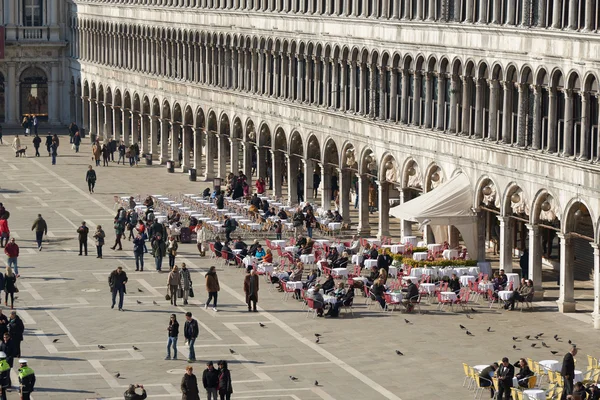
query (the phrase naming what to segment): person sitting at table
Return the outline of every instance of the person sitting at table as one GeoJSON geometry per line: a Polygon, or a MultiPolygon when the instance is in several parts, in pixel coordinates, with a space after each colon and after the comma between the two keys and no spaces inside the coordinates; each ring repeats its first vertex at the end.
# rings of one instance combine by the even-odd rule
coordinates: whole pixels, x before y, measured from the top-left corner
{"type": "Polygon", "coordinates": [[[267,248],[265,254],[262,258],[262,263],[273,263],[273,255],[271,249],[267,248]]]}
{"type": "Polygon", "coordinates": [[[307,255],[312,254],[312,251],[315,243],[312,238],[308,238],[303,246],[299,248],[299,255],[307,255]]]}
{"type": "Polygon", "coordinates": [[[277,240],[281,240],[282,238],[283,225],[281,220],[276,220],[273,226],[274,232],[275,230],[276,238],[277,240]]]}
{"type": "Polygon", "coordinates": [[[514,366],[519,368],[519,372],[515,375],[517,379],[519,387],[528,388],[529,384],[529,378],[535,375],[534,374],[528,365],[527,361],[523,357],[514,364],[514,366]]]}
{"type": "Polygon", "coordinates": [[[219,236],[216,236],[215,238],[214,249],[215,257],[221,257],[222,253],[223,245],[220,240],[219,236]]]}
{"type": "Polygon", "coordinates": [[[375,245],[370,245],[369,254],[369,259],[377,259],[379,255],[379,253],[375,245]]]}
{"type": "Polygon", "coordinates": [[[332,264],[338,259],[339,255],[339,254],[336,247],[331,245],[330,250],[326,258],[329,264],[332,264]]]}
{"type": "Polygon", "coordinates": [[[257,194],[258,193],[254,193],[250,201],[250,204],[255,206],[257,210],[261,207],[261,201],[257,194]]]}
{"type": "Polygon", "coordinates": [[[269,210],[269,208],[265,211],[264,212],[263,216],[262,216],[265,221],[270,218],[270,217],[275,216],[275,211],[273,207],[271,208],[269,210]]]}
{"type": "Polygon", "coordinates": [[[222,248],[221,252],[222,256],[223,259],[226,260],[226,265],[230,265],[229,260],[230,262],[230,260],[235,262],[235,255],[230,247],[231,243],[226,241],[222,248]]]}
{"type": "Polygon", "coordinates": [[[378,278],[378,279],[375,280],[371,289],[371,293],[374,297],[374,298],[380,305],[382,309],[385,309],[386,304],[385,302],[385,298],[384,296],[386,289],[382,280],[378,278]]]}
{"type": "Polygon", "coordinates": [[[323,288],[325,294],[327,294],[332,291],[334,290],[335,286],[334,277],[333,279],[332,275],[327,275],[325,282],[322,284],[322,288],[323,288]]]}
{"type": "Polygon", "coordinates": [[[405,308],[407,312],[412,312],[414,306],[413,304],[418,301],[419,290],[416,284],[411,281],[413,280],[409,279],[407,281],[407,287],[402,289],[402,292],[406,294],[402,297],[402,303],[405,308]]]}
{"type": "Polygon", "coordinates": [[[242,240],[241,236],[238,236],[234,244],[234,249],[238,250],[242,250],[241,251],[239,254],[242,258],[248,255],[248,249],[246,243],[242,240]]]}
{"type": "Polygon", "coordinates": [[[306,292],[306,296],[308,299],[312,299],[318,316],[323,317],[324,308],[325,302],[321,290],[322,286],[318,284],[314,286],[314,290],[308,291],[306,292]]]}
{"type": "Polygon", "coordinates": [[[271,276],[271,283],[274,284],[278,283],[278,287],[277,287],[279,291],[283,291],[282,287],[281,282],[285,282],[289,281],[291,271],[282,271],[277,273],[276,273],[271,276]]]}
{"type": "Polygon", "coordinates": [[[345,286],[344,282],[339,282],[336,289],[334,291],[332,295],[337,297],[339,296],[343,296],[346,292],[345,286]]]}
{"type": "Polygon", "coordinates": [[[304,270],[304,265],[301,261],[296,263],[296,268],[294,268],[289,276],[289,281],[293,282],[297,282],[302,280],[302,278],[304,270]]]}
{"type": "Polygon", "coordinates": [[[336,210],[334,213],[333,220],[333,222],[340,223],[344,222],[343,221],[343,218],[339,212],[339,211],[336,210]]]}
{"type": "Polygon", "coordinates": [[[492,281],[493,285],[494,292],[496,293],[504,289],[504,285],[502,285],[502,280],[501,280],[499,275],[498,272],[494,272],[492,281]]]}
{"type": "Polygon", "coordinates": [[[592,398],[590,391],[586,389],[582,382],[577,382],[574,384],[573,391],[573,397],[574,399],[583,400],[589,399],[591,400],[592,398]]]}
{"type": "Polygon", "coordinates": [[[303,289],[307,289],[315,285],[318,275],[318,273],[316,269],[312,269],[309,274],[307,278],[303,283],[303,289]]]}
{"type": "Polygon", "coordinates": [[[220,191],[216,198],[215,204],[216,202],[217,209],[223,209],[224,207],[224,191],[220,191]]]}
{"type": "Polygon", "coordinates": [[[265,250],[264,250],[260,244],[257,247],[254,257],[260,262],[261,262],[266,254],[265,250]]]}
{"type": "Polygon", "coordinates": [[[506,274],[505,273],[504,269],[500,269],[499,272],[500,283],[503,288],[504,288],[507,286],[508,282],[508,278],[506,274]]]}
{"type": "Polygon", "coordinates": [[[354,296],[354,291],[351,287],[347,290],[348,291],[344,290],[341,295],[338,295],[336,301],[330,308],[326,315],[330,317],[335,318],[339,316],[340,308],[343,306],[351,306],[353,302],[354,296]]]}
{"type": "Polygon", "coordinates": [[[282,208],[281,208],[277,214],[278,217],[282,220],[287,220],[288,218],[286,211],[282,208]]]}
{"type": "Polygon", "coordinates": [[[144,200],[143,205],[146,206],[148,208],[153,208],[154,204],[153,200],[151,196],[149,196],[144,200]]]}
{"type": "Polygon", "coordinates": [[[455,273],[453,273],[450,278],[448,284],[448,290],[454,292],[457,296],[459,293],[461,288],[461,284],[459,279],[455,273]]]}
{"type": "Polygon", "coordinates": [[[327,210],[326,214],[325,215],[325,219],[328,221],[333,221],[334,217],[334,215],[332,211],[331,210],[327,210]]]}
{"type": "Polygon", "coordinates": [[[210,196],[211,193],[210,188],[206,187],[202,193],[202,197],[206,198],[210,196]]]}
{"type": "Polygon", "coordinates": [[[346,252],[349,254],[358,254],[360,250],[360,241],[356,234],[354,235],[352,239],[352,241],[350,247],[346,247],[346,252]]]}
{"type": "Polygon", "coordinates": [[[494,376],[496,371],[499,367],[499,363],[495,362],[482,370],[479,374],[479,380],[480,386],[485,388],[490,386],[491,394],[491,398],[495,398],[494,397],[495,392],[492,379],[494,376]]]}
{"type": "Polygon", "coordinates": [[[505,304],[505,309],[514,310],[514,305],[516,301],[530,301],[533,297],[534,293],[533,280],[525,280],[526,283],[525,286],[520,286],[517,290],[513,291],[513,293],[509,300],[505,304]]]}
{"type": "MultiPolygon", "coordinates": [[[[387,283],[388,276],[388,272],[385,269],[381,268],[379,269],[378,270],[378,279],[380,279],[384,285],[387,283]]],[[[376,266],[375,268],[377,268],[376,266]]]]}
{"type": "Polygon", "coordinates": [[[259,206],[259,210],[260,209],[265,213],[270,210],[270,206],[268,201],[267,199],[263,199],[261,202],[261,206],[259,206]]]}
{"type": "Polygon", "coordinates": [[[332,268],[347,268],[347,266],[349,261],[348,257],[348,253],[344,251],[339,258],[336,259],[332,264],[332,268]]]}
{"type": "Polygon", "coordinates": [[[259,245],[259,240],[257,239],[255,239],[253,243],[250,247],[248,251],[248,255],[254,257],[256,253],[256,251],[259,245]]]}
{"type": "Polygon", "coordinates": [[[379,278],[380,273],[376,266],[372,266],[374,267],[371,267],[371,271],[369,275],[366,279],[367,279],[367,284],[368,286],[372,286],[375,280],[379,278]]]}

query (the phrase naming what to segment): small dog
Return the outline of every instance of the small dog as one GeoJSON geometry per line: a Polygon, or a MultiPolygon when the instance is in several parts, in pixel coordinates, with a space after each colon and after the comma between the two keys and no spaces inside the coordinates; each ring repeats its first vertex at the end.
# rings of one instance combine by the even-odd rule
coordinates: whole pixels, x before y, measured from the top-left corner
{"type": "Polygon", "coordinates": [[[27,157],[26,151],[27,149],[27,145],[25,148],[17,150],[15,153],[15,156],[18,157],[27,157]]]}

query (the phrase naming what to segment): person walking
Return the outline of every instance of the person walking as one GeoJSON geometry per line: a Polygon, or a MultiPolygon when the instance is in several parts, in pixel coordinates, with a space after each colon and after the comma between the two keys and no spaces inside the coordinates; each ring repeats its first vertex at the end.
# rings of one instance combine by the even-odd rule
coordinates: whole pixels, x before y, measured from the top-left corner
{"type": "Polygon", "coordinates": [[[10,234],[10,230],[8,224],[8,216],[4,213],[0,215],[0,247],[3,248],[9,243],[10,234]]]}
{"type": "Polygon", "coordinates": [[[217,312],[217,302],[218,292],[220,291],[220,287],[217,274],[216,273],[216,268],[212,265],[209,270],[205,276],[206,283],[206,287],[208,294],[208,298],[205,304],[205,309],[207,309],[212,299],[214,299],[213,304],[213,311],[217,312]]]}
{"type": "Polygon", "coordinates": [[[21,344],[24,338],[24,332],[25,328],[22,319],[18,316],[16,311],[11,311],[10,316],[8,322],[8,331],[12,340],[14,341],[15,353],[15,357],[21,357],[21,344]]]}
{"type": "Polygon", "coordinates": [[[221,360],[218,364],[219,369],[218,374],[219,372],[218,381],[218,391],[221,400],[230,400],[233,392],[231,375],[228,369],[228,365],[226,360],[221,360]]]}
{"type": "Polygon", "coordinates": [[[34,390],[36,379],[34,371],[27,365],[28,361],[24,359],[19,360],[20,367],[18,371],[18,377],[20,385],[21,400],[31,400],[31,394],[34,390]]]}
{"type": "Polygon", "coordinates": [[[11,370],[11,366],[9,364],[6,359],[7,357],[6,353],[0,351],[0,387],[1,389],[0,400],[7,400],[6,390],[12,386],[10,374],[11,370]]]}
{"type": "Polygon", "coordinates": [[[167,252],[169,259],[169,269],[173,269],[175,262],[176,255],[178,248],[178,244],[174,237],[170,235],[167,245],[167,252]]]}
{"type": "Polygon", "coordinates": [[[95,165],[96,167],[100,166],[100,158],[102,153],[101,146],[98,140],[93,144],[92,149],[92,154],[93,158],[95,161],[95,165]]]}
{"type": "Polygon", "coordinates": [[[196,227],[197,243],[197,247],[201,257],[205,257],[205,249],[204,247],[207,240],[207,233],[203,223],[199,221],[197,226],[196,227]]]}
{"type": "Polygon", "coordinates": [[[133,251],[135,259],[136,267],[135,271],[144,270],[144,262],[143,258],[144,252],[144,241],[142,236],[139,232],[135,237],[133,241],[133,251]]]}
{"type": "Polygon", "coordinates": [[[188,305],[188,298],[190,294],[190,291],[192,287],[192,283],[191,279],[190,272],[187,268],[185,263],[182,263],[180,272],[181,278],[181,285],[183,288],[183,297],[184,305],[188,305]]]}
{"type": "Polygon", "coordinates": [[[193,366],[186,366],[186,372],[183,377],[181,383],[182,400],[200,400],[198,384],[196,376],[193,373],[193,366]]]}
{"type": "Polygon", "coordinates": [[[101,149],[103,164],[103,166],[107,166],[109,165],[110,157],[110,152],[109,148],[107,144],[103,144],[101,149]]]}
{"type": "Polygon", "coordinates": [[[86,257],[88,254],[87,245],[87,241],[89,232],[89,228],[86,226],[86,222],[82,220],[81,226],[77,229],[79,244],[79,254],[77,255],[81,256],[82,254],[82,248],[84,251],[86,257]]]}
{"type": "Polygon", "coordinates": [[[176,302],[177,298],[178,290],[181,284],[181,276],[178,267],[175,265],[169,273],[167,279],[167,285],[169,290],[171,303],[173,306],[177,306],[176,302]]]}
{"type": "Polygon", "coordinates": [[[126,284],[128,280],[126,273],[125,273],[120,265],[116,270],[112,271],[108,279],[109,286],[112,294],[112,302],[111,309],[115,309],[114,308],[116,302],[116,298],[117,292],[119,295],[119,303],[118,307],[119,311],[124,311],[123,308],[124,294],[126,294],[126,284]]]}
{"type": "Polygon", "coordinates": [[[206,364],[206,369],[204,370],[202,379],[203,385],[206,391],[207,400],[218,400],[217,390],[219,379],[219,372],[215,369],[212,361],[208,361],[206,364]]]}
{"type": "Polygon", "coordinates": [[[94,193],[95,184],[97,178],[96,173],[92,167],[92,165],[88,165],[88,170],[86,173],[86,181],[88,185],[89,193],[94,193]]]}
{"type": "Polygon", "coordinates": [[[119,157],[117,163],[118,165],[121,161],[121,160],[123,161],[123,165],[125,165],[125,162],[126,148],[123,141],[121,141],[117,149],[119,153],[119,157]]]}
{"type": "Polygon", "coordinates": [[[173,360],[177,360],[177,344],[179,329],[179,324],[176,317],[176,314],[171,314],[167,330],[168,331],[167,355],[165,360],[171,360],[171,345],[173,348],[173,360]]]}
{"type": "Polygon", "coordinates": [[[45,145],[47,149],[48,155],[51,156],[51,149],[52,141],[52,137],[49,131],[45,139],[45,145]]]}
{"type": "Polygon", "coordinates": [[[12,268],[18,276],[18,266],[19,246],[16,244],[14,236],[13,238],[11,238],[9,243],[6,244],[5,249],[5,253],[7,256],[7,262],[8,266],[12,268]]]}
{"type": "Polygon", "coordinates": [[[256,305],[258,301],[259,281],[254,269],[249,268],[246,276],[244,280],[244,290],[246,297],[246,301],[248,308],[248,312],[252,311],[257,312],[256,305]]]}
{"type": "Polygon", "coordinates": [[[13,340],[7,330],[3,335],[3,340],[0,344],[0,351],[4,352],[7,357],[7,361],[12,369],[14,363],[14,359],[16,356],[16,349],[13,340]]]}
{"type": "Polygon", "coordinates": [[[162,268],[162,261],[166,253],[166,244],[161,240],[161,236],[157,235],[151,242],[152,251],[151,253],[155,259],[156,271],[161,272],[162,268]]]}
{"type": "Polygon", "coordinates": [[[199,334],[199,330],[198,323],[192,316],[192,312],[186,312],[185,317],[186,317],[186,321],[184,325],[184,335],[186,342],[189,347],[188,362],[192,362],[196,361],[195,351],[194,348],[194,344],[199,334]]]}
{"type": "Polygon", "coordinates": [[[41,139],[36,132],[34,139],[33,137],[33,145],[36,153],[35,154],[36,157],[40,157],[39,148],[41,143],[41,139]]]}
{"type": "Polygon", "coordinates": [[[33,231],[35,231],[36,238],[36,242],[38,247],[38,251],[42,251],[42,245],[43,235],[47,235],[47,224],[45,220],[43,219],[41,213],[40,215],[39,213],[37,218],[34,222],[31,229],[33,231]]]}
{"type": "Polygon", "coordinates": [[[56,165],[56,158],[58,154],[57,153],[58,146],[58,142],[53,140],[50,147],[50,151],[52,163],[52,165],[56,165]]]}
{"type": "Polygon", "coordinates": [[[13,270],[10,266],[6,266],[4,277],[5,302],[5,305],[8,306],[8,301],[9,295],[11,299],[10,308],[13,309],[14,299],[14,294],[16,290],[16,281],[17,277],[13,270]]]}
{"type": "Polygon", "coordinates": [[[302,233],[303,226],[305,221],[305,217],[300,207],[298,207],[292,218],[292,222],[294,229],[294,234],[297,239],[302,233]]]}
{"type": "Polygon", "coordinates": [[[21,148],[21,143],[18,133],[14,138],[12,144],[12,149],[16,152],[20,150],[21,148]]]}
{"type": "Polygon", "coordinates": [[[127,400],[143,400],[147,398],[147,394],[145,389],[144,389],[143,385],[135,384],[130,384],[129,387],[124,394],[124,399],[127,400]],[[142,394],[135,393],[137,388],[141,388],[142,392],[142,394]]]}
{"type": "Polygon", "coordinates": [[[115,242],[111,249],[114,250],[116,249],[117,245],[119,246],[118,250],[120,251],[122,250],[122,246],[121,239],[123,235],[125,227],[124,226],[124,220],[120,219],[116,219],[114,223],[115,236],[115,242]]]}
{"type": "Polygon", "coordinates": [[[76,154],[77,153],[79,152],[79,148],[81,144],[81,137],[79,133],[79,131],[77,131],[73,137],[72,139],[72,143],[75,149],[76,154]]]}
{"type": "Polygon", "coordinates": [[[102,253],[102,248],[105,242],[105,233],[102,228],[101,225],[97,225],[96,230],[93,237],[95,240],[96,247],[97,251],[97,258],[101,259],[103,258],[102,253]]]}

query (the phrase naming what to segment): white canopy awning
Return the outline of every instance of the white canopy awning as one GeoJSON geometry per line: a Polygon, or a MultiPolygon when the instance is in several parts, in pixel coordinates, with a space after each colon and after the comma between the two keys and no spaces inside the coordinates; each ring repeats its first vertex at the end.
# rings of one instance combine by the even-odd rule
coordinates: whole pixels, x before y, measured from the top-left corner
{"type": "Polygon", "coordinates": [[[472,210],[473,191],[466,175],[460,173],[435,189],[401,205],[391,208],[389,214],[394,217],[419,223],[423,225],[453,225],[460,231],[469,253],[471,259],[478,259],[477,240],[476,215],[472,210]]]}

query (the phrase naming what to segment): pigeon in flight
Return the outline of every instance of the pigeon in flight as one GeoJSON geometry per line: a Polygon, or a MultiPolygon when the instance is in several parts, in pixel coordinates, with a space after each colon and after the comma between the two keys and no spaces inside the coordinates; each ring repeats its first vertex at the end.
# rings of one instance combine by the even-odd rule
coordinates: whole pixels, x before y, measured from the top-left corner
{"type": "Polygon", "coordinates": [[[466,328],[466,327],[460,324],[459,325],[460,329],[465,330],[466,328]]]}
{"type": "Polygon", "coordinates": [[[139,288],[137,288],[138,292],[143,292],[143,290],[139,288]]]}

